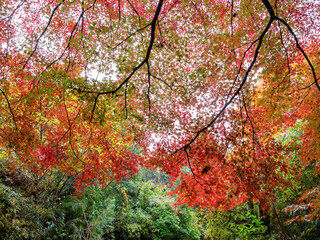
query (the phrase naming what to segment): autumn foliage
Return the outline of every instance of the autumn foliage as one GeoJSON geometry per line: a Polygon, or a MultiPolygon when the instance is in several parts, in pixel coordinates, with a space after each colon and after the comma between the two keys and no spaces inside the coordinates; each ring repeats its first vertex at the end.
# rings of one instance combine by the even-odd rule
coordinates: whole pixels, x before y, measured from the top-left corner
{"type": "Polygon", "coordinates": [[[229,1],[197,0],[192,1],[166,0],[153,1],[121,0],[64,0],[14,1],[6,0],[0,2],[0,116],[1,149],[7,153],[8,163],[20,165],[39,174],[45,171],[60,171],[77,176],[77,190],[81,192],[85,185],[99,182],[104,184],[130,177],[138,172],[138,166],[159,167],[171,176],[172,184],[179,179],[180,185],[172,192],[178,195],[178,202],[207,207],[232,208],[245,201],[258,201],[266,210],[279,188],[288,184],[284,177],[290,170],[290,146],[280,142],[279,137],[299,120],[304,122],[301,148],[297,151],[302,162],[320,161],[320,130],[319,42],[320,22],[319,3],[315,1],[229,1]]]}

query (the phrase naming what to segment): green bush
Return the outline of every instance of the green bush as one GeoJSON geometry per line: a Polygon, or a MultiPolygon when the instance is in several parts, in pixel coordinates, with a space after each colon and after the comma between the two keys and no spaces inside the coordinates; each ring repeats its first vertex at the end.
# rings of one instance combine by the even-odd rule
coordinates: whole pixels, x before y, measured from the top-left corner
{"type": "Polygon", "coordinates": [[[200,239],[200,232],[196,223],[196,218],[191,209],[185,206],[179,207],[177,209],[173,207],[174,200],[167,196],[165,187],[153,184],[151,181],[145,182],[144,182],[140,176],[128,180],[124,180],[118,183],[110,184],[107,188],[103,188],[95,186],[87,187],[81,198],[66,198],[64,205],[66,209],[68,226],[67,231],[72,239],[174,239],[200,239]]]}
{"type": "Polygon", "coordinates": [[[205,234],[207,238],[212,239],[228,239],[251,240],[251,239],[260,240],[269,239],[270,237],[266,235],[267,228],[259,218],[257,215],[258,209],[254,209],[249,210],[244,203],[236,208],[228,211],[214,210],[208,212],[206,211],[199,212],[202,216],[202,223],[205,229],[206,229],[205,234]]]}
{"type": "Polygon", "coordinates": [[[61,185],[57,184],[56,177],[53,173],[51,180],[44,177],[40,179],[34,179],[32,175],[28,175],[17,168],[14,170],[8,168],[4,165],[0,163],[0,235],[2,239],[60,239],[66,234],[63,229],[65,215],[61,203],[61,199],[54,190],[56,186],[60,191],[61,185]]]}
{"type": "Polygon", "coordinates": [[[0,163],[0,235],[2,239],[24,240],[33,239],[113,239],[141,239],[173,239],[200,239],[200,232],[196,224],[197,220],[193,211],[186,206],[174,207],[174,199],[166,195],[167,191],[166,185],[168,177],[158,171],[153,172],[142,169],[142,174],[128,180],[124,180],[118,183],[111,183],[108,187],[92,186],[86,187],[81,197],[73,197],[73,191],[74,177],[66,175],[60,172],[48,172],[44,175],[38,176],[18,169],[12,170],[0,163]]]}

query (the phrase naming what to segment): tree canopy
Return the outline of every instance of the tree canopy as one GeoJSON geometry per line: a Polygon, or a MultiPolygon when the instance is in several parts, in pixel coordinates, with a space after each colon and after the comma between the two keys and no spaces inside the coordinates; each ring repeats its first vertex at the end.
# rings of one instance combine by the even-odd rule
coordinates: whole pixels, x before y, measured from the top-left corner
{"type": "MultiPolygon", "coordinates": [[[[173,192],[178,195],[178,202],[207,207],[231,208],[244,201],[259,201],[262,207],[267,207],[277,189],[287,184],[285,174],[300,171],[292,167],[292,144],[279,140],[298,121],[302,122],[299,148],[294,153],[304,165],[316,161],[314,170],[318,170],[320,155],[320,106],[319,59],[320,5],[319,1],[289,0],[285,1],[217,0],[161,0],[157,1],[135,0],[2,0],[0,4],[0,93],[0,133],[2,150],[13,165],[18,164],[35,173],[58,170],[77,176],[76,185],[79,192],[87,184],[99,182],[105,185],[134,175],[138,170],[138,166],[159,167],[169,175],[172,183],[179,180],[180,184],[173,192]]],[[[319,193],[319,185],[309,191],[316,197],[319,193]]]]}

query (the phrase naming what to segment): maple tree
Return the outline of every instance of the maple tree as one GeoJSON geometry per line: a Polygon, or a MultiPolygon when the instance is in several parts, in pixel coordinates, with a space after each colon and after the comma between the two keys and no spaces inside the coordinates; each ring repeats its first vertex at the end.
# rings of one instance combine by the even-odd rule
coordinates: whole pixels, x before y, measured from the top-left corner
{"type": "Polygon", "coordinates": [[[319,64],[319,3],[311,1],[267,1],[161,0],[157,1],[125,0],[28,0],[14,1],[6,0],[0,2],[1,92],[1,143],[7,154],[9,161],[14,161],[36,172],[58,170],[77,175],[79,191],[86,184],[91,184],[94,179],[104,183],[130,176],[136,173],[139,165],[161,168],[169,174],[173,182],[179,178],[181,183],[174,191],[179,197],[178,202],[183,203],[230,208],[244,201],[259,200],[263,209],[274,196],[275,189],[286,182],[281,175],[289,170],[290,149],[279,142],[277,136],[301,119],[305,121],[302,147],[299,152],[302,161],[319,160],[320,90],[318,74],[319,64]],[[142,149],[143,155],[134,154],[142,149]]]}

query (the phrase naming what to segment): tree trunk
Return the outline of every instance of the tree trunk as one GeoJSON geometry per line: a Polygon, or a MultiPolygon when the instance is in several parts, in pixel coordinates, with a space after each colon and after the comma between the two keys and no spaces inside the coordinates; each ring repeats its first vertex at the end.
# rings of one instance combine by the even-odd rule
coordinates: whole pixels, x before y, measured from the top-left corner
{"type": "Polygon", "coordinates": [[[265,225],[267,228],[266,234],[269,235],[270,235],[271,231],[270,219],[270,215],[269,211],[268,211],[264,209],[260,206],[259,205],[260,220],[262,221],[263,225],[265,225]]]}

